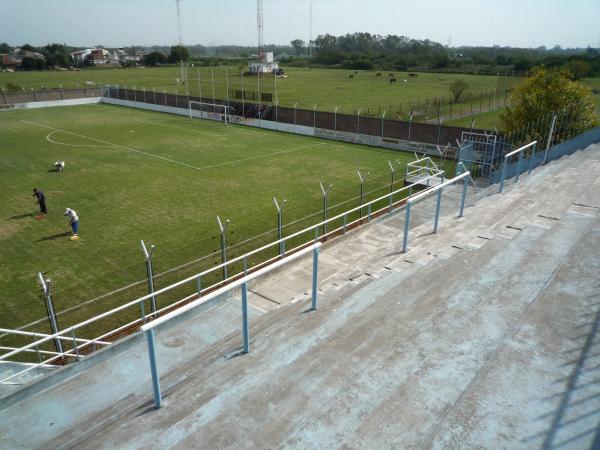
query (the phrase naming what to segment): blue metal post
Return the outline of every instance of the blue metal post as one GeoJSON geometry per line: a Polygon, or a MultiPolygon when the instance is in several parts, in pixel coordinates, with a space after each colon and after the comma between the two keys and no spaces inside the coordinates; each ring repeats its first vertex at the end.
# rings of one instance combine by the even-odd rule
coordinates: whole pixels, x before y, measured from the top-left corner
{"type": "Polygon", "coordinates": [[[158,409],[162,407],[162,401],[159,376],[158,372],[155,345],[155,329],[148,329],[146,333],[148,349],[150,365],[152,380],[155,403],[155,408],[158,409]]]}
{"type": "Polygon", "coordinates": [[[468,177],[464,177],[466,178],[463,178],[463,190],[461,200],[460,210],[459,217],[463,217],[464,215],[464,210],[468,185],[468,177]]]}
{"type": "Polygon", "coordinates": [[[200,276],[199,276],[196,278],[197,290],[198,295],[201,295],[202,287],[202,281],[200,276]]]}
{"type": "Polygon", "coordinates": [[[437,233],[438,226],[439,220],[440,210],[442,194],[443,189],[441,188],[440,188],[437,193],[436,206],[434,222],[433,233],[437,233]]]}
{"type": "Polygon", "coordinates": [[[402,251],[404,254],[407,250],[408,240],[409,227],[410,219],[410,214],[412,203],[408,201],[406,208],[406,212],[404,228],[403,245],[402,251]]]}
{"type": "Polygon", "coordinates": [[[519,179],[520,172],[521,166],[521,164],[523,152],[522,150],[519,154],[517,166],[517,171],[516,176],[515,183],[518,183],[519,179]]]}
{"type": "Polygon", "coordinates": [[[501,176],[499,189],[499,193],[502,193],[503,190],[506,173],[507,158],[505,156],[504,159],[501,176]]]}
{"type": "Polygon", "coordinates": [[[247,283],[242,283],[242,308],[243,330],[243,353],[249,353],[249,337],[248,314],[247,287],[247,283]]]}
{"type": "Polygon", "coordinates": [[[317,293],[318,277],[318,260],[320,249],[316,247],[313,251],[313,266],[312,289],[312,301],[311,310],[314,311],[317,309],[317,299],[318,291],[317,293]]]}

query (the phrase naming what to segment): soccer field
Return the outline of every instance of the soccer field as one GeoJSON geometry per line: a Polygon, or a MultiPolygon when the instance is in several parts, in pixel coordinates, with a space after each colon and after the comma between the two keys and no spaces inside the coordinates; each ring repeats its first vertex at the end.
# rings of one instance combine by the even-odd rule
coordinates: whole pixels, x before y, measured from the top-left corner
{"type": "MultiPolygon", "coordinates": [[[[356,169],[370,173],[365,186],[370,200],[389,192],[390,174],[388,160],[400,168],[396,187],[400,189],[405,163],[415,158],[411,154],[267,131],[105,105],[93,105],[0,113],[0,327],[16,328],[46,316],[45,307],[37,285],[36,273],[43,270],[52,281],[57,311],[74,311],[61,317],[63,327],[146,293],[145,266],[139,239],[157,246],[154,262],[155,275],[218,251],[220,243],[216,216],[230,220],[228,243],[232,257],[276,239],[277,214],[272,197],[288,200],[284,210],[285,235],[320,221],[322,204],[319,182],[335,185],[329,197],[330,215],[357,206],[360,187],[356,169]],[[69,206],[79,214],[81,240],[72,243],[68,238],[69,227],[63,212],[69,206]],[[45,191],[49,212],[47,220],[37,220],[32,187],[45,191]],[[117,296],[102,297],[79,308],[75,306],[137,281],[143,282],[117,296]],[[51,169],[55,160],[65,160],[66,170],[59,174],[51,169]],[[242,241],[259,235],[263,236],[242,245],[242,241]]],[[[219,253],[157,279],[157,288],[221,262],[219,253]]],[[[46,320],[33,329],[48,330],[46,320]]]]}

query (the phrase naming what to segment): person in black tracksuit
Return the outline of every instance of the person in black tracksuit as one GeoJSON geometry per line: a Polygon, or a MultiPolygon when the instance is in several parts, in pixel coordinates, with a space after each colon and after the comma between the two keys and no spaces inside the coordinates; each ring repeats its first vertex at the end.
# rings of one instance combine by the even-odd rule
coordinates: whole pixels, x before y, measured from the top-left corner
{"type": "Polygon", "coordinates": [[[38,190],[34,188],[33,191],[33,196],[36,197],[38,205],[40,206],[40,212],[43,214],[48,214],[45,196],[43,192],[44,191],[38,190]]]}

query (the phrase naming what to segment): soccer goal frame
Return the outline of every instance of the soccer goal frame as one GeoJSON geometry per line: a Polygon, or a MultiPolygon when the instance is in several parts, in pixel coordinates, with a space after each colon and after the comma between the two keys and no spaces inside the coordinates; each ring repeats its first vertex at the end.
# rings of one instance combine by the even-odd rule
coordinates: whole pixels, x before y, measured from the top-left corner
{"type": "Polygon", "coordinates": [[[189,119],[198,118],[199,117],[193,115],[192,111],[198,111],[204,113],[200,118],[218,121],[223,121],[226,125],[230,122],[231,111],[235,111],[234,107],[220,104],[203,102],[193,101],[188,101],[189,119]],[[194,105],[200,108],[193,108],[194,105]]]}

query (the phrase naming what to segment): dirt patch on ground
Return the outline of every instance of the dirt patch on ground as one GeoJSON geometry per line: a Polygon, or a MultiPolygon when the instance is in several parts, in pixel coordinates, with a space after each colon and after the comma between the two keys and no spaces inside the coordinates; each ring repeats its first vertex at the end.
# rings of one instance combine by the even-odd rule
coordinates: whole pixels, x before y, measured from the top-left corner
{"type": "Polygon", "coordinates": [[[7,239],[15,234],[24,227],[26,221],[20,220],[5,220],[0,223],[0,239],[7,239]]]}

